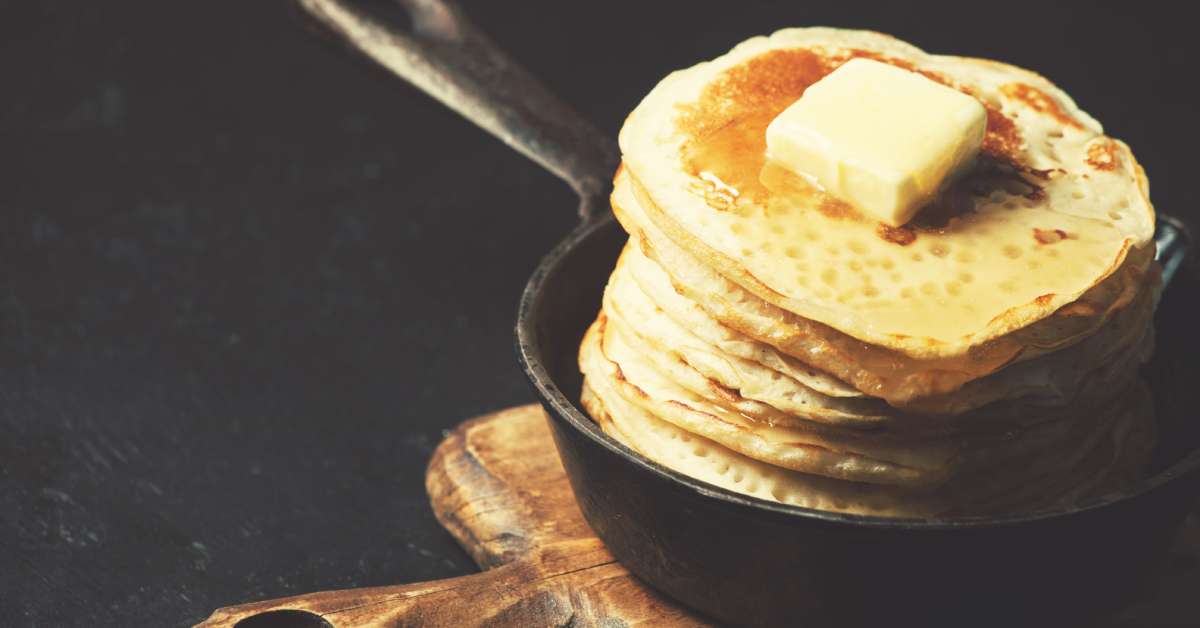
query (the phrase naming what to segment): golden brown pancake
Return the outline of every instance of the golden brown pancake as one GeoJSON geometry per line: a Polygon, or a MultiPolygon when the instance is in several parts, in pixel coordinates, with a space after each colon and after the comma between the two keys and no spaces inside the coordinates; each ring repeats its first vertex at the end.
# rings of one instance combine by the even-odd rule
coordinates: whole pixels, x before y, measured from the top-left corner
{"type": "Polygon", "coordinates": [[[631,237],[606,287],[601,311],[580,348],[584,408],[615,438],[654,461],[703,481],[761,498],[821,509],[910,517],[1025,512],[1053,508],[1119,488],[1136,477],[1151,452],[1155,433],[1151,406],[1136,371],[1153,350],[1152,316],[1160,280],[1153,247],[1154,214],[1144,174],[1126,145],[1103,134],[1102,127],[1048,80],[1025,70],[986,60],[932,55],[879,33],[815,28],[786,30],[742,43],[725,56],[669,75],[634,109],[620,133],[623,163],[614,180],[613,212],[631,237]],[[864,56],[912,70],[978,99],[989,113],[983,151],[972,170],[902,228],[877,223],[766,158],[765,126],[810,85],[851,58],[864,56]]]}

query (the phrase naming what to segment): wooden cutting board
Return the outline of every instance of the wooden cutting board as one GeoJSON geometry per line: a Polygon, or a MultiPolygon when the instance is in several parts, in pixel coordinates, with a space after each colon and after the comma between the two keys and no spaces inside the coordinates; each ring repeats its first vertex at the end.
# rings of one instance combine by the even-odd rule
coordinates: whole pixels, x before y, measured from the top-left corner
{"type": "MultiPolygon", "coordinates": [[[[439,445],[429,465],[426,485],[437,519],[480,565],[481,573],[450,579],[404,585],[315,593],[218,609],[200,626],[249,628],[395,626],[653,626],[708,626],[712,624],[656,594],[617,563],[587,526],[576,504],[539,405],[512,408],[464,422],[439,445]]],[[[1186,526],[1159,585],[1149,587],[1147,597],[1108,623],[1111,627],[1196,626],[1200,617],[1200,527],[1194,514],[1186,526]]]]}

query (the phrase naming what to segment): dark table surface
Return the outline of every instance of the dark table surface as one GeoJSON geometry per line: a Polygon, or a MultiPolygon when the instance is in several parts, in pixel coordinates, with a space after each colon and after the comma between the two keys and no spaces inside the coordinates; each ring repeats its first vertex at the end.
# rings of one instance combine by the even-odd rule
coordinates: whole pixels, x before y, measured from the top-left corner
{"type": "MultiPolygon", "coordinates": [[[[399,583],[468,573],[474,566],[434,520],[423,491],[423,468],[444,430],[472,415],[533,400],[513,358],[510,335],[519,290],[538,257],[572,226],[574,201],[567,187],[408,86],[310,34],[289,2],[0,2],[0,625],[186,625],[221,605],[322,589],[399,583]]],[[[606,132],[615,133],[628,109],[666,72],[721,53],[742,39],[788,25],[826,24],[880,29],[932,50],[997,58],[1035,69],[1059,83],[1116,136],[1129,141],[1150,175],[1157,207],[1187,217],[1197,216],[1197,41],[1191,20],[1145,3],[1124,3],[1121,9],[1020,5],[865,3],[846,1],[818,3],[467,2],[467,10],[503,46],[606,132]]],[[[1193,293],[1170,297],[1169,304],[1194,317],[1193,293]]]]}

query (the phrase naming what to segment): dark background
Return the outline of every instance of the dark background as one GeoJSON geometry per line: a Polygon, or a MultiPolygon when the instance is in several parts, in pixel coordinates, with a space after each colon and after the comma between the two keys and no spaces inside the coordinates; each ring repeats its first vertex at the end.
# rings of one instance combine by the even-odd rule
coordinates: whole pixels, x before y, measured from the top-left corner
{"type": "MultiPolygon", "coordinates": [[[[184,625],[200,620],[218,606],[321,589],[388,584],[466,574],[474,566],[435,522],[423,492],[423,467],[444,430],[472,415],[533,400],[511,354],[511,331],[519,290],[536,261],[573,223],[574,200],[566,186],[413,89],[311,34],[287,1],[0,2],[0,625],[184,625]]],[[[932,51],[996,58],[1037,70],[1061,85],[1113,135],[1129,142],[1150,175],[1159,210],[1196,217],[1197,44],[1193,21],[1164,3],[1120,3],[1120,9],[1052,3],[672,2],[478,2],[464,4],[483,29],[608,134],[614,134],[627,112],[664,73],[722,53],[744,38],[785,26],[822,24],[883,30],[932,51]]]]}

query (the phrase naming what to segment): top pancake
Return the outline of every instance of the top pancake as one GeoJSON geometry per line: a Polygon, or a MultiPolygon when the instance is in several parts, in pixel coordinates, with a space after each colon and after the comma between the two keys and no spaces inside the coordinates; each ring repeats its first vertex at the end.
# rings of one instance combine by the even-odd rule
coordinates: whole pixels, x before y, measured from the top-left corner
{"type": "Polygon", "coordinates": [[[719,59],[668,75],[633,112],[619,134],[624,161],[645,214],[671,239],[723,275],[773,305],[834,328],[856,339],[922,359],[961,356],[973,347],[1043,320],[1116,272],[1132,249],[1148,246],[1155,226],[1147,181],[1126,145],[1103,135],[1099,124],[1077,108],[1068,96],[1038,75],[996,62],[928,54],[882,34],[807,27],[749,40],[719,59]],[[906,228],[890,229],[870,220],[765,159],[765,126],[814,82],[854,56],[868,56],[918,71],[978,98],[988,110],[988,130],[978,167],[906,228]]]}

